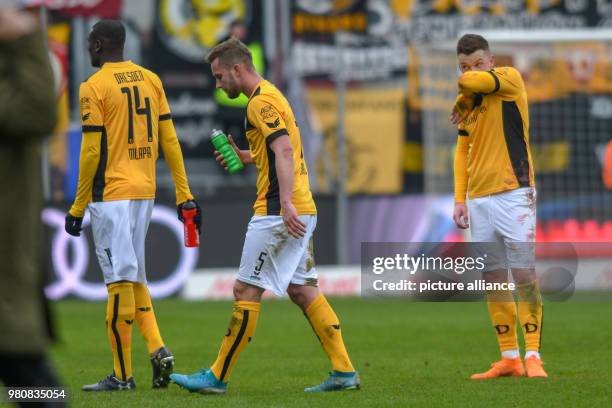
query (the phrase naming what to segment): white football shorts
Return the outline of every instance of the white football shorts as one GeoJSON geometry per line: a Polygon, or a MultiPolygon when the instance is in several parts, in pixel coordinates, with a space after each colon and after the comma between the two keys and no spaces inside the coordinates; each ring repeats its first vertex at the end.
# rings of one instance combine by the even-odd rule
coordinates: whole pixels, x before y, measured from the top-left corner
{"type": "Polygon", "coordinates": [[[492,195],[470,199],[468,203],[468,208],[471,240],[474,244],[474,249],[479,257],[486,253],[485,262],[485,271],[513,268],[535,268],[536,197],[536,190],[531,187],[524,187],[492,195]]]}
{"type": "Polygon", "coordinates": [[[155,200],[124,200],[90,203],[88,207],[90,212],[92,229],[98,261],[103,273],[105,285],[120,281],[128,281],[146,284],[145,261],[145,240],[155,200]]]}
{"type": "Polygon", "coordinates": [[[317,220],[317,215],[302,215],[298,217],[306,224],[306,233],[302,238],[296,239],[289,234],[281,216],[253,216],[248,225],[239,269],[236,279],[243,282],[274,292],[278,297],[284,295],[289,284],[307,285],[318,286],[312,244],[312,238],[317,220]]]}

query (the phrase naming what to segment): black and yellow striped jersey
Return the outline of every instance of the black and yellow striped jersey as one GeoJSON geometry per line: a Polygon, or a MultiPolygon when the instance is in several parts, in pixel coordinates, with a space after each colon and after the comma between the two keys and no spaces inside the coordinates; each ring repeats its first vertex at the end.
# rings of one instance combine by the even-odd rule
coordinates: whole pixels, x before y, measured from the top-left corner
{"type": "Polygon", "coordinates": [[[465,201],[466,194],[465,187],[457,187],[467,185],[467,192],[470,198],[480,197],[522,187],[534,186],[534,175],[529,143],[529,119],[527,95],[521,75],[514,67],[500,67],[487,71],[468,71],[459,78],[459,93],[467,98],[474,100],[472,110],[459,126],[458,133],[458,152],[467,150],[467,183],[461,179],[462,174],[455,174],[455,198],[457,202],[465,201]],[[466,149],[460,149],[464,144],[468,144],[466,149]]]}
{"type": "Polygon", "coordinates": [[[258,85],[248,101],[245,128],[251,154],[258,170],[257,187],[257,198],[254,205],[255,215],[280,215],[281,211],[279,186],[275,165],[275,155],[269,145],[279,136],[288,135],[293,150],[294,172],[294,185],[292,195],[292,202],[299,214],[316,214],[317,210],[310,190],[307,166],[304,158],[300,132],[291,108],[287,100],[277,88],[264,79],[258,85]]]}
{"type": "Polygon", "coordinates": [[[155,197],[156,185],[156,160],[158,156],[158,145],[161,144],[166,160],[171,168],[176,186],[177,202],[182,202],[192,198],[187,182],[180,147],[172,123],[170,110],[161,81],[156,74],[130,61],[105,63],[100,70],[81,85],[79,95],[83,137],[81,156],[81,166],[76,200],[70,212],[74,215],[82,214],[88,202],[123,200],[128,199],[151,199],[155,197]],[[97,161],[94,177],[90,177],[86,167],[97,161]]]}

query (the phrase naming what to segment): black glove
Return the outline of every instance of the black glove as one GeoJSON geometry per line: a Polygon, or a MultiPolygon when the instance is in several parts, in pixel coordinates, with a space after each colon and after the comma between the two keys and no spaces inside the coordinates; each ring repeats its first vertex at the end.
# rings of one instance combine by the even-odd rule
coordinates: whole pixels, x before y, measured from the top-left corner
{"type": "Polygon", "coordinates": [[[199,205],[195,199],[193,200],[189,200],[182,203],[177,206],[177,211],[178,219],[184,224],[184,220],[182,212],[183,206],[183,205],[190,201],[194,203],[196,208],[196,214],[194,218],[194,224],[195,224],[199,234],[201,233],[201,226],[202,220],[201,209],[199,205]]]}
{"type": "Polygon", "coordinates": [[[82,225],[83,217],[76,217],[67,212],[65,219],[65,231],[69,234],[73,236],[80,236],[80,232],[82,229],[82,225]]]}

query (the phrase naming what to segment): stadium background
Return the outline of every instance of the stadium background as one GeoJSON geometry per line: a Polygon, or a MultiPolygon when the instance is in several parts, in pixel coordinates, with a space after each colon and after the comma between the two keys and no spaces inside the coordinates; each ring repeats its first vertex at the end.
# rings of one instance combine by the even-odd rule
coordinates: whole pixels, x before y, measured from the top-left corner
{"type": "MultiPolygon", "coordinates": [[[[60,118],[55,132],[46,145],[45,188],[47,207],[43,213],[46,246],[47,294],[54,299],[69,296],[104,299],[105,295],[88,228],[82,238],[71,238],[62,232],[62,217],[76,190],[80,133],[77,101],[79,84],[92,73],[85,47],[89,27],[100,17],[123,19],[129,31],[125,56],[159,74],[164,83],[185,158],[191,188],[205,210],[202,244],[197,252],[181,248],[179,222],[172,220],[174,185],[163,160],[159,160],[157,208],[147,241],[147,268],[155,296],[180,294],[197,298],[230,296],[232,273],[238,265],[243,237],[254,196],[254,168],[230,177],[214,161],[208,135],[214,127],[233,134],[243,146],[243,106],[229,106],[227,100],[216,94],[208,66],[202,62],[207,49],[228,36],[231,22],[241,19],[247,27],[246,42],[260,57],[263,74],[287,93],[300,124],[313,188],[320,214],[315,243],[316,260],[321,267],[323,287],[336,294],[358,294],[361,242],[421,242],[460,241],[464,239],[452,223],[452,161],[456,134],[447,119],[456,88],[453,43],[462,31],[506,29],[491,42],[499,62],[517,65],[525,78],[530,99],[531,137],[538,187],[538,240],[542,242],[612,242],[611,194],[602,177],[606,147],[612,135],[611,35],[600,40],[572,41],[572,33],[597,33],[611,24],[612,8],[606,2],[584,1],[466,2],[457,1],[365,0],[343,1],[146,0],[47,1],[49,44],[60,85],[60,118]],[[542,29],[548,29],[552,40],[532,41],[542,29]],[[532,39],[522,43],[516,32],[532,39]],[[571,41],[553,40],[565,36],[571,41]]],[[[612,272],[601,259],[587,287],[608,287],[612,281],[612,272]]]]}
{"type": "MultiPolygon", "coordinates": [[[[202,244],[196,252],[181,246],[181,226],[175,217],[173,184],[162,159],[158,168],[158,198],[147,242],[147,268],[154,297],[157,317],[165,340],[177,358],[177,371],[193,372],[214,358],[219,338],[226,331],[232,284],[255,194],[253,169],[229,177],[214,162],[207,134],[215,127],[231,132],[242,142],[243,111],[214,93],[209,67],[201,61],[208,48],[227,35],[232,20],[244,20],[248,29],[247,44],[262,56],[264,75],[285,91],[298,117],[319,212],[315,251],[322,288],[329,297],[342,321],[347,346],[364,382],[362,392],[305,396],[302,387],[319,382],[328,365],[306,322],[288,300],[265,301],[257,335],[239,363],[228,395],[214,401],[215,406],[492,406],[610,406],[609,379],[610,291],[591,292],[611,288],[612,186],[602,176],[612,123],[612,101],[610,76],[612,5],[600,0],[461,1],[457,0],[252,0],[48,0],[45,14],[50,48],[58,80],[60,121],[45,147],[45,209],[43,213],[47,294],[52,300],[58,340],[50,353],[75,406],[202,406],[202,396],[186,394],[174,386],[161,393],[148,389],[150,366],[142,341],[133,341],[133,363],[139,391],[120,395],[79,393],[81,385],[97,380],[111,364],[104,332],[105,301],[106,292],[94,254],[89,226],[79,239],[63,232],[64,216],[76,188],[80,134],[77,94],[79,83],[92,74],[85,48],[88,29],[100,17],[121,18],[128,28],[127,57],[157,72],[163,79],[185,157],[191,187],[205,210],[202,244]],[[513,378],[485,384],[469,381],[469,375],[483,368],[498,352],[484,304],[415,302],[360,297],[361,242],[433,242],[466,240],[452,224],[452,162],[456,134],[448,119],[457,79],[453,46],[461,32],[489,30],[500,63],[511,63],[521,70],[530,94],[531,136],[538,187],[538,242],[570,242],[554,248],[581,247],[580,272],[562,284],[555,297],[545,292],[546,322],[542,353],[551,377],[544,382],[513,378]],[[588,290],[562,303],[575,288],[588,290]]],[[[555,265],[556,258],[540,257],[538,272],[555,265]]],[[[554,252],[564,265],[573,263],[566,253],[554,252]]]]}

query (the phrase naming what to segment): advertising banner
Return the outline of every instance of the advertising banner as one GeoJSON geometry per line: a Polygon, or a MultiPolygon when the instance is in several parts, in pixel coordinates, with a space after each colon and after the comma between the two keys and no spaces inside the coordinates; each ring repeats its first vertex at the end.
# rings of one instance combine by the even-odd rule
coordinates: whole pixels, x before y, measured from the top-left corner
{"type": "MultiPolygon", "coordinates": [[[[347,160],[347,189],[349,193],[390,194],[401,191],[402,185],[401,163],[402,153],[398,146],[402,144],[404,116],[403,93],[401,89],[393,88],[389,89],[373,88],[371,89],[352,89],[347,92],[346,105],[347,160]]],[[[334,89],[316,89],[312,88],[307,91],[307,99],[313,110],[313,114],[323,132],[325,154],[332,158],[331,163],[335,163],[337,116],[337,98],[334,89]]],[[[319,161],[319,187],[324,189],[332,187],[324,185],[325,179],[323,175],[330,171],[323,165],[324,161],[319,161]]],[[[336,172],[335,165],[332,171],[336,172]]]]}

